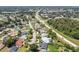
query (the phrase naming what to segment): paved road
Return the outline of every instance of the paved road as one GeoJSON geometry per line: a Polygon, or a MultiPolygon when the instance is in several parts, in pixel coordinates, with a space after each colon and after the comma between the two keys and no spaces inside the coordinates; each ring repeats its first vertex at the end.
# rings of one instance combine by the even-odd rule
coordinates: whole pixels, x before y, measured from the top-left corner
{"type": "Polygon", "coordinates": [[[36,14],[36,16],[35,16],[38,21],[45,25],[48,29],[52,29],[52,31],[56,33],[58,37],[65,41],[67,43],[76,48],[77,47],[79,47],[77,45],[68,40],[64,37],[58,33],[50,27],[42,20],[40,19],[39,12],[41,11],[37,11],[36,14]]]}
{"type": "Polygon", "coordinates": [[[30,44],[34,44],[36,41],[36,32],[33,27],[30,21],[29,22],[30,29],[31,27],[33,30],[33,39],[32,37],[31,42],[28,43],[30,44]]]}

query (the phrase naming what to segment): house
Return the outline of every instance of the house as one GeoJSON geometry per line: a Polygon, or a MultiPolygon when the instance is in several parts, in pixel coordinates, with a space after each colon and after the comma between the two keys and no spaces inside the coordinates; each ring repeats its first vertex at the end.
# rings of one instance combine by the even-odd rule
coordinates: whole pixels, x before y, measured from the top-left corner
{"type": "Polygon", "coordinates": [[[6,35],[3,39],[3,42],[2,42],[5,46],[8,40],[8,37],[6,35]]]}
{"type": "Polygon", "coordinates": [[[27,38],[26,35],[23,35],[18,38],[25,40],[27,38]]]}
{"type": "Polygon", "coordinates": [[[40,29],[40,33],[46,33],[46,31],[42,29],[40,29]]]}
{"type": "Polygon", "coordinates": [[[48,42],[49,44],[51,42],[51,38],[46,37],[42,37],[41,40],[41,42],[38,49],[43,52],[47,51],[48,46],[48,42]]]}
{"type": "Polygon", "coordinates": [[[39,50],[42,52],[46,52],[48,47],[48,44],[42,41],[41,42],[38,49],[39,50]]]}
{"type": "Polygon", "coordinates": [[[42,32],[41,37],[47,37],[48,34],[44,33],[43,34],[42,32]]]}
{"type": "Polygon", "coordinates": [[[46,43],[50,43],[51,42],[51,38],[46,37],[42,37],[41,40],[46,43]]]}
{"type": "Polygon", "coordinates": [[[18,31],[14,30],[16,29],[11,29],[11,35],[9,36],[14,36],[18,35],[18,31]]]}
{"type": "Polygon", "coordinates": [[[18,40],[17,38],[16,44],[15,42],[16,47],[22,47],[24,44],[24,39],[19,38],[18,40]]]}
{"type": "Polygon", "coordinates": [[[25,32],[22,32],[21,35],[27,35],[29,33],[25,32]]]}
{"type": "Polygon", "coordinates": [[[47,49],[48,44],[44,42],[41,42],[40,44],[40,48],[43,49],[47,49]]]}
{"type": "Polygon", "coordinates": [[[27,39],[27,32],[22,32],[19,38],[24,39],[24,40],[27,39]]]}
{"type": "Polygon", "coordinates": [[[13,46],[9,49],[9,52],[16,52],[18,48],[19,47],[13,46]]]}

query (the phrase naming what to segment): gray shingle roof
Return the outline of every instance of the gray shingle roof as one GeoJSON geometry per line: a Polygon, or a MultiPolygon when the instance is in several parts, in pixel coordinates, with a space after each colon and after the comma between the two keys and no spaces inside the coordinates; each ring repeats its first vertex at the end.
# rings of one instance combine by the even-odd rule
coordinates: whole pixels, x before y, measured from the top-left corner
{"type": "Polygon", "coordinates": [[[43,49],[47,49],[48,44],[44,42],[43,42],[41,43],[40,44],[40,48],[43,49]]]}
{"type": "Polygon", "coordinates": [[[13,46],[12,46],[9,51],[10,52],[16,52],[18,48],[19,47],[13,46]]]}

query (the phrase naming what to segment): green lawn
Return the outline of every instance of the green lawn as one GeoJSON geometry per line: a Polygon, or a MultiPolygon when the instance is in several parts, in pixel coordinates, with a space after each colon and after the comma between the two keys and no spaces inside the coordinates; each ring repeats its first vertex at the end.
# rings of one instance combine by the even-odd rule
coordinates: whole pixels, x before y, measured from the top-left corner
{"type": "Polygon", "coordinates": [[[26,52],[27,50],[27,48],[23,46],[20,48],[19,48],[17,52],[26,52]]]}
{"type": "Polygon", "coordinates": [[[48,45],[48,48],[49,52],[58,52],[58,50],[56,46],[52,45],[48,45]]]}

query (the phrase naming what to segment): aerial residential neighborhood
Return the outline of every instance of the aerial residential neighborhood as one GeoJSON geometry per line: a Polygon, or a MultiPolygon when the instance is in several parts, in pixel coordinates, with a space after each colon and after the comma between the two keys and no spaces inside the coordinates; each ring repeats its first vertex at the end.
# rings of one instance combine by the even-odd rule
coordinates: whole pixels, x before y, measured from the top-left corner
{"type": "Polygon", "coordinates": [[[68,6],[62,7],[63,6],[57,7],[59,6],[55,7],[49,6],[50,7],[44,6],[28,6],[30,7],[24,6],[16,6],[8,7],[10,6],[2,7],[1,5],[0,10],[0,52],[79,52],[79,8],[78,6],[72,7],[71,6],[67,7],[68,6]]]}

